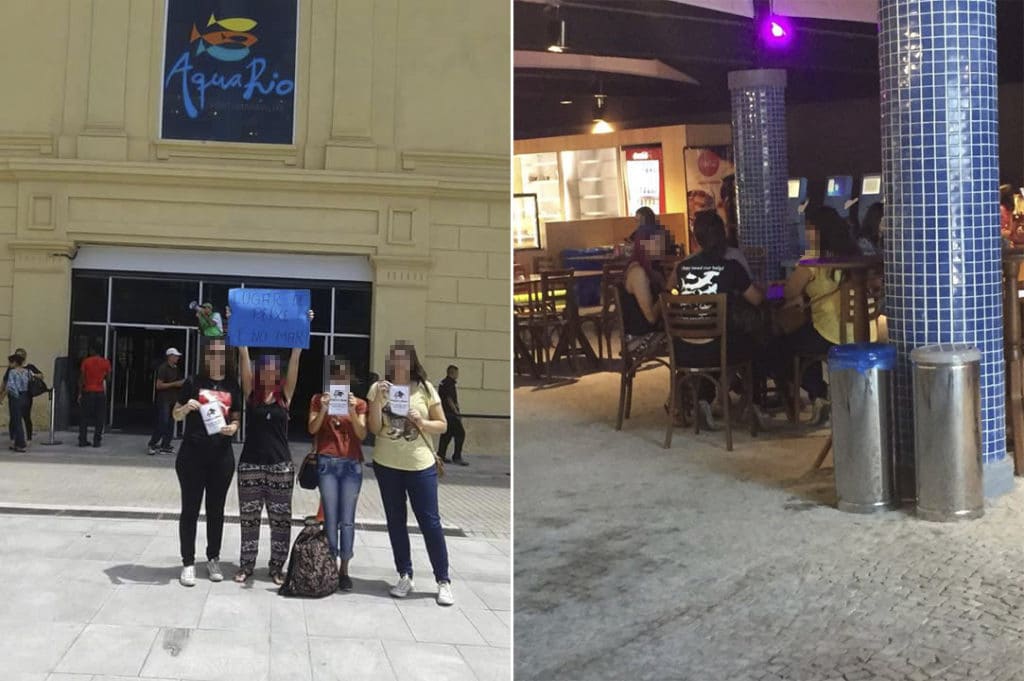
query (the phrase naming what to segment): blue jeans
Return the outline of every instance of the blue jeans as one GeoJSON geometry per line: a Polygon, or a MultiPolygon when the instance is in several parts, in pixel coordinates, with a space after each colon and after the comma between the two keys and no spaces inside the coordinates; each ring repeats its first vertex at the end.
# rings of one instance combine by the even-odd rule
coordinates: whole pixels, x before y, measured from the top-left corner
{"type": "Polygon", "coordinates": [[[26,442],[23,420],[23,413],[25,408],[26,398],[23,396],[16,396],[12,394],[8,394],[8,400],[11,436],[14,446],[20,448],[25,448],[26,442]]]}
{"type": "Polygon", "coordinates": [[[325,526],[332,555],[346,561],[351,559],[353,555],[355,513],[362,482],[362,465],[358,460],[333,456],[319,455],[317,459],[318,467],[318,483],[324,506],[325,526]]]}
{"type": "Polygon", "coordinates": [[[156,424],[152,435],[148,444],[149,447],[155,447],[158,443],[163,449],[170,448],[174,433],[174,424],[172,415],[173,403],[162,402],[158,399],[156,403],[156,424]]]}
{"type": "Polygon", "coordinates": [[[415,515],[426,545],[435,578],[438,582],[450,581],[448,554],[438,509],[438,478],[435,466],[419,471],[406,471],[386,467],[374,462],[373,466],[380,491],[387,521],[388,530],[397,572],[403,574],[413,575],[409,534],[407,526],[407,496],[415,515]]]}

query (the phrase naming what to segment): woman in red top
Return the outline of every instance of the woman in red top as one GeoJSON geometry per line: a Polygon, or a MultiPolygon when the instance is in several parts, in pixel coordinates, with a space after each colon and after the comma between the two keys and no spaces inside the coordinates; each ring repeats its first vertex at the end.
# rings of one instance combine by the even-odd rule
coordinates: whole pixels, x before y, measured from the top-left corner
{"type": "Polygon", "coordinates": [[[347,360],[336,356],[330,360],[330,374],[327,391],[312,398],[309,412],[308,431],[314,438],[314,446],[317,453],[319,484],[325,517],[325,526],[331,551],[339,564],[339,588],[348,591],[352,589],[352,581],[348,574],[348,564],[353,555],[355,511],[362,482],[362,460],[361,442],[366,436],[367,403],[351,394],[351,373],[347,360]],[[339,405],[336,399],[332,405],[331,385],[344,385],[348,387],[347,404],[339,405]],[[340,413],[346,405],[347,415],[340,413]]]}

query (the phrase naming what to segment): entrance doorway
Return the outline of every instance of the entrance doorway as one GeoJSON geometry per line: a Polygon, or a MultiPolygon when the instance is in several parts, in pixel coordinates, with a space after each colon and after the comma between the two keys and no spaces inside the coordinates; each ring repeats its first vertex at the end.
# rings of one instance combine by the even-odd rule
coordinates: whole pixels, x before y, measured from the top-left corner
{"type": "Polygon", "coordinates": [[[175,329],[116,326],[111,329],[111,358],[112,370],[109,405],[111,429],[137,433],[150,432],[154,426],[155,378],[157,369],[165,360],[166,349],[173,347],[183,354],[179,365],[182,378],[194,354],[192,337],[198,334],[192,329],[175,329]]]}

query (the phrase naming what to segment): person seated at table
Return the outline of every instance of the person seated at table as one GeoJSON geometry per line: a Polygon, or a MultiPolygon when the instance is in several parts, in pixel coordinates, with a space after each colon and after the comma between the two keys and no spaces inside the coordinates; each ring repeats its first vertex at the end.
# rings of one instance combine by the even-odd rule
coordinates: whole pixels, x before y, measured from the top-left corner
{"type": "Polygon", "coordinates": [[[647,256],[653,258],[662,257],[668,255],[674,255],[677,251],[677,249],[672,232],[659,223],[655,212],[649,206],[642,206],[635,212],[635,216],[638,222],[638,226],[631,236],[629,241],[636,242],[638,234],[643,227],[648,226],[653,226],[658,232],[662,238],[657,251],[648,252],[647,256]]]}
{"type": "Polygon", "coordinates": [[[624,273],[623,282],[618,285],[622,310],[624,339],[628,353],[635,357],[655,357],[667,354],[667,340],[661,321],[658,297],[664,288],[664,282],[661,272],[654,268],[649,254],[661,252],[663,237],[656,224],[643,224],[632,234],[633,250],[624,273]]]}
{"type": "MultiPolygon", "coordinates": [[[[827,354],[830,348],[840,342],[840,306],[839,288],[842,278],[842,270],[798,265],[785,283],[783,307],[810,307],[810,318],[796,331],[775,337],[769,345],[766,355],[767,368],[781,394],[788,394],[794,356],[799,355],[827,354]]],[[[828,257],[859,257],[861,252],[848,230],[847,224],[833,208],[820,207],[807,214],[807,225],[818,232],[821,255],[828,257]]],[[[830,406],[827,387],[823,379],[821,363],[816,363],[804,372],[802,385],[812,403],[812,424],[822,425],[828,421],[830,406]]]]}
{"type": "Polygon", "coordinates": [[[882,238],[881,223],[884,213],[884,202],[877,202],[869,208],[860,226],[857,244],[862,255],[867,256],[882,255],[882,238]]]}
{"type": "MultiPolygon", "coordinates": [[[[727,313],[729,324],[727,339],[727,358],[729,362],[742,361],[751,357],[755,343],[750,335],[741,331],[735,322],[740,308],[747,305],[758,306],[763,302],[763,294],[740,264],[725,257],[728,245],[724,222],[715,210],[704,210],[695,215],[694,234],[700,251],[676,265],[675,288],[680,295],[701,295],[728,294],[727,313]]],[[[676,355],[688,366],[717,366],[720,360],[720,340],[688,340],[674,339],[676,355]]],[[[709,430],[716,427],[710,406],[716,395],[715,387],[708,381],[699,380],[697,416],[709,430]]],[[[720,399],[728,399],[728,395],[721,395],[720,399]]]]}

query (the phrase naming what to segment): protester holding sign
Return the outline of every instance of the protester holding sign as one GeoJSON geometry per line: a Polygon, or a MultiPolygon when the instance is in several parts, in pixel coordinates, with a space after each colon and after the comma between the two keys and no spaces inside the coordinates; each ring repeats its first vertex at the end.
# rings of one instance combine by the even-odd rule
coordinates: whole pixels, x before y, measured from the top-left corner
{"type": "Polygon", "coordinates": [[[362,460],[361,440],[366,436],[366,402],[354,396],[351,391],[351,373],[348,361],[342,357],[331,358],[326,392],[312,396],[309,413],[308,430],[314,437],[314,447],[317,454],[319,486],[325,518],[325,526],[331,551],[339,565],[339,588],[346,591],[353,589],[352,581],[348,574],[348,565],[353,556],[355,512],[362,482],[362,460]]]}
{"type": "Polygon", "coordinates": [[[223,532],[225,500],[234,472],[233,438],[240,425],[241,397],[237,382],[226,370],[226,347],[223,339],[209,338],[205,343],[201,367],[197,375],[187,378],[181,386],[172,414],[175,421],[185,421],[185,431],[175,466],[181,490],[182,508],[179,524],[179,535],[183,567],[179,582],[185,586],[194,586],[196,582],[195,565],[195,544],[198,519],[205,492],[207,536],[207,570],[210,581],[219,582],[224,579],[219,563],[223,532]]]}
{"type": "Polygon", "coordinates": [[[406,498],[410,502],[425,542],[438,586],[437,601],[439,605],[453,605],[454,599],[450,583],[447,547],[438,510],[438,476],[441,461],[435,454],[428,436],[441,434],[448,429],[439,394],[430,383],[412,345],[400,340],[391,348],[385,372],[386,380],[375,383],[368,393],[370,430],[377,435],[373,464],[385,511],[389,535],[399,580],[389,593],[396,598],[405,598],[413,589],[413,575],[407,519],[406,498]]]}
{"type": "MultiPolygon", "coordinates": [[[[238,465],[238,486],[241,532],[240,568],[235,577],[235,582],[244,583],[253,573],[257,557],[262,513],[265,504],[271,530],[270,576],[278,586],[284,582],[283,568],[289,552],[291,529],[291,506],[295,472],[288,441],[289,410],[297,383],[301,348],[293,347],[283,381],[279,356],[266,354],[258,358],[255,373],[250,360],[248,346],[242,345],[239,349],[243,393],[248,405],[245,441],[238,465]]],[[[233,305],[231,334],[238,330],[239,308],[233,305]]],[[[313,310],[307,310],[306,345],[308,345],[308,322],[313,319],[313,310]]]]}

